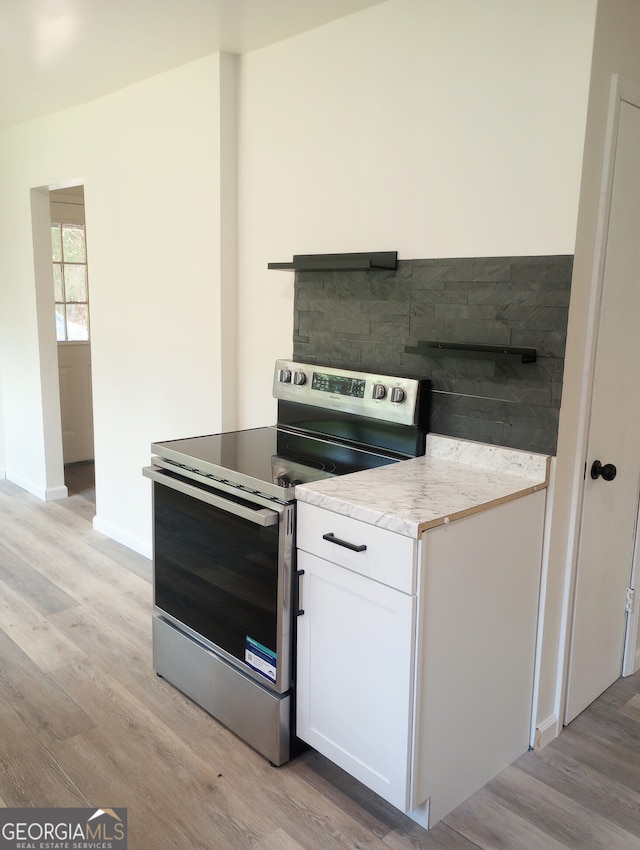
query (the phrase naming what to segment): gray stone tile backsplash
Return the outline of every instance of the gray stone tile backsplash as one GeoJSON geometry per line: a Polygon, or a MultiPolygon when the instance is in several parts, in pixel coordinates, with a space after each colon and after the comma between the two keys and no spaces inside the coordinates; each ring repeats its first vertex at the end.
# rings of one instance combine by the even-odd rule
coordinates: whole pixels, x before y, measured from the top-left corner
{"type": "Polygon", "coordinates": [[[556,451],[573,257],[567,254],[554,256],[400,260],[396,271],[342,272],[297,272],[295,280],[293,357],[299,361],[432,379],[431,432],[550,454],[556,451]],[[433,357],[404,352],[422,340],[485,345],[505,345],[537,349],[537,362],[531,364],[456,357],[433,357]]]}

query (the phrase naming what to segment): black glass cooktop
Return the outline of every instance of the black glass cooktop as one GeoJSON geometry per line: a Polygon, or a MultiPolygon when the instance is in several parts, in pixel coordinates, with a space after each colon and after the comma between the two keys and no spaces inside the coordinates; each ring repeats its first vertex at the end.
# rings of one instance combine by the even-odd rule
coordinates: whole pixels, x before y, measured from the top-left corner
{"type": "Polygon", "coordinates": [[[161,457],[220,478],[247,486],[259,487],[264,484],[266,492],[288,496],[287,489],[299,484],[389,464],[401,458],[390,453],[370,451],[300,434],[273,426],[153,443],[152,450],[161,457]]]}

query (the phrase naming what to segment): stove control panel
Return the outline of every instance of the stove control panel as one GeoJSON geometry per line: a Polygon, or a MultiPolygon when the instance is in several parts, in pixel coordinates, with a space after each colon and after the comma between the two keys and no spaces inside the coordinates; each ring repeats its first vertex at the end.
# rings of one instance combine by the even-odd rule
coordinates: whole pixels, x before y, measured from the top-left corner
{"type": "Polygon", "coordinates": [[[273,386],[273,395],[278,399],[347,412],[408,425],[416,425],[420,387],[422,382],[416,379],[347,370],[315,364],[306,364],[288,360],[277,360],[275,366],[273,386]]]}

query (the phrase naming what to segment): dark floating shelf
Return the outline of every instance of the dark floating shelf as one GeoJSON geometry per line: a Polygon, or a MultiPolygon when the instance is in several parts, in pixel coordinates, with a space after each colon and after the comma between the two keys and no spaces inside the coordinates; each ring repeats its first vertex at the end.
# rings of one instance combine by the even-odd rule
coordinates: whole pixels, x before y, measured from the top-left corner
{"type": "Polygon", "coordinates": [[[397,266],[397,252],[365,252],[361,253],[329,254],[294,255],[292,262],[268,262],[268,269],[302,271],[350,271],[380,269],[385,270],[395,270],[397,266]]]}
{"type": "Polygon", "coordinates": [[[414,347],[405,347],[404,352],[433,357],[447,357],[482,359],[517,361],[523,363],[535,363],[537,358],[537,350],[533,348],[524,348],[508,346],[498,346],[477,344],[455,343],[432,341],[418,341],[414,347]]]}

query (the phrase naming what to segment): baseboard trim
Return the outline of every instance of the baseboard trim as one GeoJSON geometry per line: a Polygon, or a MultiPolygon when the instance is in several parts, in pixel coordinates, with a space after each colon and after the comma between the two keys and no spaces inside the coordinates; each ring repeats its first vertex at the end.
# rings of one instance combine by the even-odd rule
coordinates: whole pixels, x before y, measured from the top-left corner
{"type": "Polygon", "coordinates": [[[68,496],[68,490],[65,485],[48,488],[44,488],[37,486],[26,479],[10,473],[8,475],[5,470],[0,470],[0,480],[5,478],[38,498],[42,501],[50,501],[66,499],[68,496]]]}
{"type": "Polygon", "coordinates": [[[6,473],[6,479],[12,483],[15,484],[38,498],[42,501],[46,501],[46,489],[41,487],[37,486],[32,482],[19,476],[9,472],[10,473],[6,473]]]}
{"type": "Polygon", "coordinates": [[[141,540],[125,532],[120,528],[102,520],[97,514],[93,519],[93,528],[97,531],[149,559],[152,559],[152,548],[151,544],[141,540]]]}
{"type": "Polygon", "coordinates": [[[557,715],[553,714],[536,726],[535,742],[534,749],[541,749],[557,737],[558,733],[558,720],[557,715]]]}

